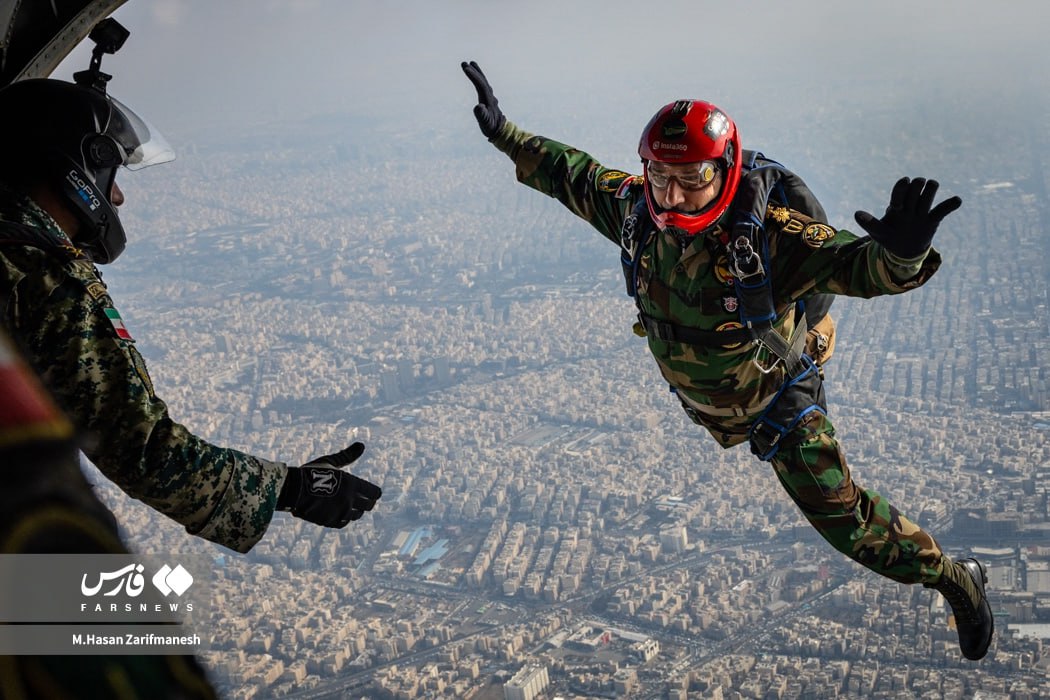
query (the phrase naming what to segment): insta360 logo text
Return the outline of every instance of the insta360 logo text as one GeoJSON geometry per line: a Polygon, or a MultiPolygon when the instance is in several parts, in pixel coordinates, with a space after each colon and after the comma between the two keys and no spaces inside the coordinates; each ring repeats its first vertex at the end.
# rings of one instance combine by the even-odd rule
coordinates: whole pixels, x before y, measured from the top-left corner
{"type": "MultiPolygon", "coordinates": [[[[102,572],[96,575],[94,585],[89,585],[88,573],[82,575],[81,590],[82,594],[88,597],[97,596],[101,591],[103,596],[116,596],[123,590],[129,597],[138,597],[145,587],[144,568],[141,564],[130,564],[122,568],[111,572],[102,572]],[[108,584],[115,584],[103,592],[108,584]]],[[[173,569],[165,563],[152,578],[153,585],[166,597],[173,593],[179,597],[194,584],[192,575],[180,564],[173,569]]]]}

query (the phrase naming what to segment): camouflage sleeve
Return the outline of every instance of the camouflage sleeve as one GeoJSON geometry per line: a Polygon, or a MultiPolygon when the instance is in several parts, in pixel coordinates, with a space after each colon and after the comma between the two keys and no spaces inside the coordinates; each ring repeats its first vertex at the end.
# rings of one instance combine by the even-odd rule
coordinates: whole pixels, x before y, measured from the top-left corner
{"type": "Polygon", "coordinates": [[[882,247],[882,252],[891,276],[895,281],[903,283],[913,279],[922,271],[923,264],[933,249],[928,249],[918,256],[914,258],[903,258],[894,254],[884,247],[882,247]]]}
{"type": "Polygon", "coordinates": [[[272,517],[279,489],[286,473],[287,466],[207,443],[170,418],[166,404],[156,396],[144,362],[91,263],[81,260],[64,263],[48,258],[44,272],[29,274],[16,284],[8,304],[8,323],[58,402],[71,418],[81,436],[82,449],[103,473],[129,494],[184,525],[188,532],[245,553],[262,537],[272,517]]]}
{"type": "Polygon", "coordinates": [[[621,228],[632,207],[634,191],[641,187],[641,178],[624,172],[604,167],[588,154],[562,143],[526,132],[508,120],[491,142],[515,162],[517,179],[522,183],[558,200],[572,212],[589,223],[604,236],[619,245],[621,228]]]}
{"type": "Polygon", "coordinates": [[[901,293],[925,284],[941,265],[941,255],[932,248],[923,258],[910,261],[894,260],[883,247],[867,237],[860,238],[848,230],[837,230],[825,223],[813,219],[793,210],[781,207],[770,207],[766,222],[770,245],[770,256],[775,269],[777,296],[786,301],[793,301],[812,293],[828,293],[867,298],[882,295],[901,293]]]}

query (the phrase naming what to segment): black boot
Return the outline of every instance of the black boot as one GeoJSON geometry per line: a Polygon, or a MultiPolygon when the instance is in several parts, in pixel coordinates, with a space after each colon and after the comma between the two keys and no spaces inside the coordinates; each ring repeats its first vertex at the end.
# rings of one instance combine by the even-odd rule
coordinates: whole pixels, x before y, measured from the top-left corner
{"type": "Polygon", "coordinates": [[[985,592],[986,577],[983,566],[975,559],[970,558],[950,563],[946,565],[939,581],[935,584],[923,584],[928,588],[933,588],[942,594],[951,606],[959,636],[959,642],[963,655],[970,660],[979,660],[985,656],[990,645],[994,630],[994,620],[985,592]]]}

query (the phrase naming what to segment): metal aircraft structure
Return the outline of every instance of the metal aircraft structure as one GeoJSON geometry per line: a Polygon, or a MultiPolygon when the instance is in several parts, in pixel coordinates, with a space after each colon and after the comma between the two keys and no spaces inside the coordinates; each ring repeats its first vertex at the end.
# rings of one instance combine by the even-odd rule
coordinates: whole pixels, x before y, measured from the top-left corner
{"type": "Polygon", "coordinates": [[[98,23],[124,4],[127,0],[0,0],[0,88],[22,79],[48,77],[68,54],[86,37],[98,23]]]}

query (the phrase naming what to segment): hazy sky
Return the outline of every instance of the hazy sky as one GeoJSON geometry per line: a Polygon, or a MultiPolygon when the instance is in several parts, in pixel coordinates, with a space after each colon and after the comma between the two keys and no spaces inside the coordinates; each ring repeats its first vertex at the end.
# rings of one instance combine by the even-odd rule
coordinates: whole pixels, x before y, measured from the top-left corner
{"type": "MultiPolygon", "coordinates": [[[[561,106],[567,114],[604,128],[615,123],[629,124],[633,134],[660,104],[684,96],[707,98],[728,108],[754,104],[771,85],[798,85],[798,110],[820,108],[807,102],[807,93],[816,86],[836,86],[841,108],[861,94],[868,101],[891,85],[928,84],[935,94],[973,94],[977,106],[990,86],[1046,91],[1050,60],[1043,33],[1050,24],[1050,6],[1041,0],[933,0],[759,2],[690,0],[635,2],[614,0],[267,0],[130,0],[114,15],[133,33],[122,51],[103,64],[115,76],[110,90],[150,120],[175,143],[203,127],[251,129],[253,124],[323,111],[417,119],[421,127],[469,117],[473,94],[457,64],[473,58],[486,70],[507,113],[518,122],[561,106]]],[[[79,48],[54,75],[65,79],[86,64],[87,52],[79,48]]],[[[548,123],[533,130],[553,131],[548,123]]]]}

